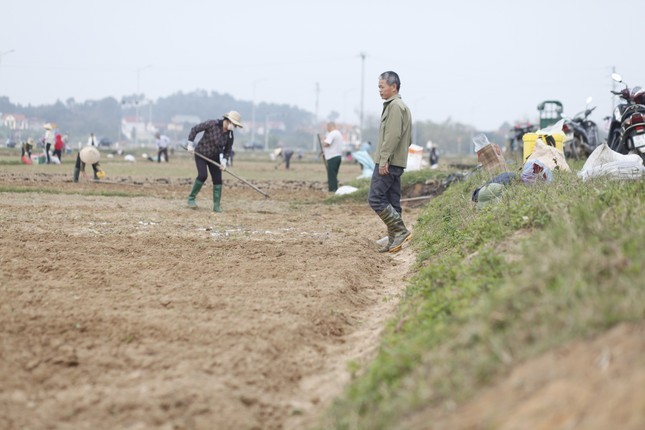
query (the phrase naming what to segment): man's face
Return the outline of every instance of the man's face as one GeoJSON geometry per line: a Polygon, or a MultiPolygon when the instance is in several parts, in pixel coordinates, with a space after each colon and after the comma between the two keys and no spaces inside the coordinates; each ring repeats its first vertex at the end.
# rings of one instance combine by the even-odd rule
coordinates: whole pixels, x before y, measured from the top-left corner
{"type": "Polygon", "coordinates": [[[378,84],[379,91],[380,97],[384,100],[386,100],[390,98],[394,95],[396,94],[396,85],[389,85],[386,81],[381,79],[378,84]]]}

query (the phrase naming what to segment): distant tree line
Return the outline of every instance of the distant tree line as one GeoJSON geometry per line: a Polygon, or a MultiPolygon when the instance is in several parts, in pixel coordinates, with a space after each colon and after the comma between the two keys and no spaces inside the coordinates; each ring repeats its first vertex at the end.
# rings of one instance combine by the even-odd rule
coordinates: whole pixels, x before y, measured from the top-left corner
{"type": "MultiPolygon", "coordinates": [[[[21,114],[32,120],[56,123],[62,131],[70,136],[70,141],[83,140],[92,132],[98,137],[106,137],[113,141],[124,139],[120,134],[122,117],[135,117],[138,108],[139,118],[146,123],[150,118],[154,124],[162,129],[177,115],[189,115],[204,120],[221,118],[223,114],[231,110],[237,110],[242,115],[243,123],[249,124],[253,115],[253,107],[251,102],[239,101],[227,94],[199,90],[188,93],[181,92],[150,102],[141,95],[126,96],[121,100],[110,97],[99,100],[90,100],[80,103],[71,98],[48,105],[40,106],[13,104],[8,97],[0,97],[0,114],[21,114]]],[[[273,141],[278,139],[283,140],[295,136],[300,138],[304,137],[302,130],[314,126],[312,114],[296,107],[283,104],[261,103],[255,106],[255,123],[263,124],[266,120],[283,122],[285,130],[272,130],[273,141]]],[[[307,144],[312,140],[306,137],[307,144]]]]}
{"type": "MultiPolygon", "coordinates": [[[[267,122],[280,121],[285,125],[285,130],[269,130],[268,147],[273,148],[280,143],[287,147],[308,149],[312,147],[314,133],[322,132],[321,124],[315,124],[313,114],[297,107],[284,104],[260,103],[255,106],[255,113],[251,102],[238,100],[227,94],[197,90],[189,93],[180,92],[152,101],[146,100],[143,95],[133,94],[120,100],[110,97],[99,100],[89,100],[79,103],[72,98],[49,105],[38,106],[14,104],[6,97],[0,97],[0,113],[24,114],[27,118],[56,123],[64,133],[70,135],[70,142],[85,141],[91,131],[98,137],[106,137],[112,141],[125,139],[120,134],[122,117],[135,117],[138,103],[139,116],[143,122],[150,120],[162,129],[177,115],[193,116],[202,120],[219,118],[231,109],[239,111],[247,127],[244,133],[236,133],[236,143],[246,144],[251,138],[248,126],[255,115],[256,133],[267,122]]],[[[430,139],[444,154],[453,153],[465,154],[472,152],[472,137],[479,132],[474,127],[446,119],[442,124],[429,121],[418,121],[414,124],[413,141],[424,148],[430,139]]],[[[378,138],[379,116],[367,115],[364,126],[363,140],[372,142],[375,148],[378,138]]],[[[490,141],[504,146],[505,129],[485,133],[490,141]]],[[[255,133],[255,140],[264,143],[264,136],[255,133]]]]}

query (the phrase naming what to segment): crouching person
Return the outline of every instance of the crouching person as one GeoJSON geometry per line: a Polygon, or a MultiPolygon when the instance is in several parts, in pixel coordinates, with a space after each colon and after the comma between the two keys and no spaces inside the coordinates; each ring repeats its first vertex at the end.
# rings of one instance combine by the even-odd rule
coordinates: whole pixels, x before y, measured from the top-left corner
{"type": "Polygon", "coordinates": [[[82,173],[85,179],[85,168],[86,164],[91,164],[93,171],[93,180],[99,180],[104,178],[105,174],[101,169],[99,164],[100,156],[99,150],[94,146],[90,145],[82,148],[77,155],[73,176],[73,182],[78,182],[80,173],[82,173]]]}

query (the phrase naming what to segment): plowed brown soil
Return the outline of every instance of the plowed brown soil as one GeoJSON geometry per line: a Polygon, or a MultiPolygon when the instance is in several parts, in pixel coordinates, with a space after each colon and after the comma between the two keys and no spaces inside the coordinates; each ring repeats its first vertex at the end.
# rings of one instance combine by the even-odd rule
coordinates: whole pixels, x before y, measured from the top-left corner
{"type": "Polygon", "coordinates": [[[239,183],[225,182],[221,214],[211,212],[211,188],[205,186],[198,198],[199,210],[192,211],[184,206],[190,184],[155,180],[131,181],[116,179],[111,183],[71,183],[68,175],[42,174],[1,174],[0,181],[19,190],[0,195],[0,429],[142,429],[146,428],[227,429],[300,429],[312,423],[348,379],[347,360],[367,360],[376,345],[384,320],[391,314],[413,256],[408,248],[395,255],[378,254],[374,241],[384,233],[382,223],[366,204],[324,205],[323,184],[292,182],[256,183],[272,194],[270,200],[239,183]]]}
{"type": "MultiPolygon", "coordinates": [[[[312,426],[349,379],[348,361],[366,362],[374,353],[384,321],[392,315],[415,256],[409,247],[395,255],[379,254],[373,241],[383,234],[383,225],[366,204],[325,205],[324,183],[302,181],[254,181],[272,196],[269,200],[239,182],[225,181],[222,214],[211,213],[210,187],[204,187],[198,199],[200,209],[192,211],[184,207],[191,180],[114,178],[110,183],[70,182],[69,175],[40,173],[18,174],[0,173],[0,184],[14,191],[0,193],[0,429],[303,429],[312,426]]],[[[508,374],[461,405],[444,405],[417,411],[399,426],[406,429],[641,429],[645,423],[645,327],[639,322],[620,326],[594,338],[569,344],[513,368],[508,374]]],[[[410,224],[417,218],[414,208],[404,213],[410,224]]]]}

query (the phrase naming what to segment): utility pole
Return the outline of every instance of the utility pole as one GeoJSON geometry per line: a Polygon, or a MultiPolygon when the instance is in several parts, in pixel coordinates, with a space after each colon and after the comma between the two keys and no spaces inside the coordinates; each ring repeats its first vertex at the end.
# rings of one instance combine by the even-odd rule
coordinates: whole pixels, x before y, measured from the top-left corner
{"type": "Polygon", "coordinates": [[[316,96],[315,99],[315,115],[314,126],[316,131],[313,136],[313,141],[312,150],[316,152],[317,145],[316,147],[317,141],[317,132],[319,113],[319,102],[320,86],[318,82],[316,82],[315,91],[316,96]]]}
{"type": "Polygon", "coordinates": [[[150,128],[152,129],[152,103],[153,103],[152,99],[148,99],[148,105],[149,109],[148,122],[150,128]]]}
{"type": "Polygon", "coordinates": [[[256,126],[255,122],[256,110],[256,91],[257,83],[261,82],[266,80],[266,78],[260,78],[262,79],[257,79],[253,81],[252,107],[251,130],[251,143],[254,144],[255,142],[256,126]]]}
{"type": "Polygon", "coordinates": [[[269,135],[269,121],[268,123],[269,114],[266,114],[265,117],[265,124],[264,143],[264,149],[267,150],[268,150],[269,135]]]}
{"type": "Polygon", "coordinates": [[[361,92],[360,115],[360,141],[362,144],[363,138],[364,114],[364,91],[365,69],[365,62],[366,54],[363,52],[360,53],[361,61],[361,92]]]}
{"type": "MultiPolygon", "coordinates": [[[[139,97],[140,91],[140,74],[142,70],[150,69],[151,65],[146,65],[148,66],[141,67],[137,69],[137,91],[135,105],[135,127],[138,129],[139,119],[139,103],[143,100],[139,97]]],[[[135,147],[138,143],[138,136],[139,134],[137,129],[137,133],[135,135],[135,147]]]]}

